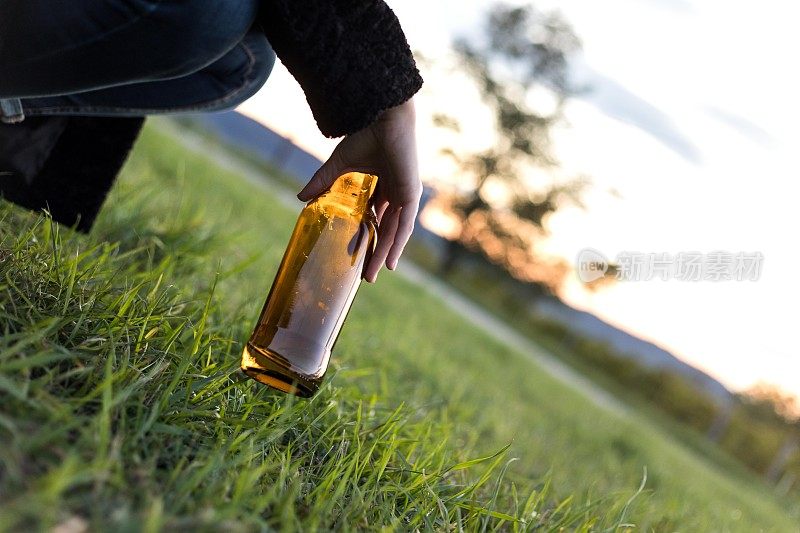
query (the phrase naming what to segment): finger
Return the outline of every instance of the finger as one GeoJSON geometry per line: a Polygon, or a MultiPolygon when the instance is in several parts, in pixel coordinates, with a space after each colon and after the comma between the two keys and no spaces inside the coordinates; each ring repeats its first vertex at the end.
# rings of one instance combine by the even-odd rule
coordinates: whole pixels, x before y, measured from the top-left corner
{"type": "Polygon", "coordinates": [[[394,237],[392,246],[388,254],[386,262],[387,267],[391,270],[395,270],[400,257],[413,232],[414,225],[418,210],[418,203],[414,203],[403,207],[400,212],[397,229],[394,237]]]}
{"type": "Polygon", "coordinates": [[[384,221],[380,224],[378,232],[379,234],[376,247],[365,270],[364,275],[365,280],[373,284],[377,278],[377,275],[385,261],[394,240],[399,220],[399,212],[396,210],[391,210],[384,214],[384,221]]]}
{"type": "Polygon", "coordinates": [[[386,211],[387,207],[389,206],[389,202],[386,200],[380,200],[376,205],[376,216],[379,225],[381,223],[383,216],[386,211]]]}
{"type": "Polygon", "coordinates": [[[307,201],[327,191],[342,173],[340,158],[336,148],[329,158],[315,173],[311,179],[300,192],[297,196],[300,201],[307,201]]]}

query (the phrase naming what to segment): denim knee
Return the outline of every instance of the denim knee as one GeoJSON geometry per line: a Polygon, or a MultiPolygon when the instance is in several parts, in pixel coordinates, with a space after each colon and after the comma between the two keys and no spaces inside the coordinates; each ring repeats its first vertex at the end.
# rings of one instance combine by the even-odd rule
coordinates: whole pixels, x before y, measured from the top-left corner
{"type": "Polygon", "coordinates": [[[255,94],[264,84],[270,75],[275,63],[276,56],[269,43],[263,34],[250,33],[241,41],[241,48],[246,54],[246,60],[226,65],[216,64],[210,68],[217,66],[226,70],[225,79],[236,80],[236,87],[223,98],[204,106],[204,111],[224,111],[234,109],[255,94]]]}
{"type": "Polygon", "coordinates": [[[162,0],[145,16],[153,32],[148,41],[140,44],[145,48],[149,48],[153,54],[152,75],[149,79],[166,79],[180,77],[196,72],[217,60],[241,41],[254,22],[258,11],[258,0],[196,0],[188,1],[162,0]]]}

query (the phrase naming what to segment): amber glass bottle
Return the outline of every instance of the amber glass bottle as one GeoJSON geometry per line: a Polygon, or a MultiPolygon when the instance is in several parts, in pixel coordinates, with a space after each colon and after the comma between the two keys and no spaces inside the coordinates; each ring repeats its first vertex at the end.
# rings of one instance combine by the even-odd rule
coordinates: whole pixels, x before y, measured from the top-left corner
{"type": "Polygon", "coordinates": [[[364,263],[375,248],[376,220],[369,199],[377,183],[377,176],[359,173],[348,173],[338,178],[329,191],[308,203],[301,213],[254,331],[244,349],[241,366],[246,374],[260,382],[283,391],[305,397],[313,395],[318,389],[327,368],[332,349],[360,284],[364,263]]]}

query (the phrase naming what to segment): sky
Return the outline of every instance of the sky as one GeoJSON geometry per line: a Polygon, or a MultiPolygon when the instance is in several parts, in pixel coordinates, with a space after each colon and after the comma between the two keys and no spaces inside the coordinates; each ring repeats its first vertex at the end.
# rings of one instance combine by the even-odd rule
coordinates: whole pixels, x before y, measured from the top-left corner
{"type": "MultiPolygon", "coordinates": [[[[761,252],[764,257],[759,281],[696,282],[666,281],[620,282],[598,293],[587,293],[575,277],[565,287],[564,300],[669,350],[738,391],[764,380],[800,397],[800,353],[793,325],[798,316],[800,248],[793,234],[800,226],[797,204],[800,173],[795,146],[798,140],[800,81],[793,56],[800,47],[800,33],[794,29],[800,9],[785,1],[736,2],[675,0],[561,0],[557,2],[543,0],[535,3],[541,9],[558,9],[573,26],[583,45],[582,53],[573,59],[574,76],[590,90],[567,105],[565,123],[554,132],[555,149],[566,173],[586,173],[594,184],[585,197],[586,209],[565,208],[550,218],[547,251],[573,260],[582,248],[591,247],[611,258],[624,251],[679,253],[685,251],[761,252]]],[[[445,110],[465,119],[458,142],[463,149],[479,147],[488,137],[477,121],[484,112],[460,74],[441,68],[452,57],[447,48],[453,37],[476,35],[488,2],[474,0],[388,0],[402,22],[412,48],[429,60],[420,66],[427,83],[417,97],[421,174],[430,183],[458,183],[459,177],[438,154],[443,133],[430,126],[430,114],[445,110]]],[[[300,88],[280,64],[264,88],[240,109],[324,159],[337,143],[319,135],[300,88]]]]}

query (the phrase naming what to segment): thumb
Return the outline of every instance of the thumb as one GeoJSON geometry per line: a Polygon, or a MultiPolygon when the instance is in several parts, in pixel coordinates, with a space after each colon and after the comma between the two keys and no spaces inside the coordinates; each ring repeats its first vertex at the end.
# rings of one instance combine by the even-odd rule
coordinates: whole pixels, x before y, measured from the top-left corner
{"type": "Polygon", "coordinates": [[[310,180],[300,192],[297,196],[300,201],[307,201],[327,191],[337,179],[344,169],[341,168],[340,159],[336,150],[334,151],[327,161],[317,170],[310,180]]]}

